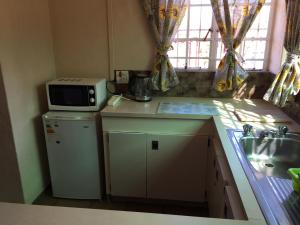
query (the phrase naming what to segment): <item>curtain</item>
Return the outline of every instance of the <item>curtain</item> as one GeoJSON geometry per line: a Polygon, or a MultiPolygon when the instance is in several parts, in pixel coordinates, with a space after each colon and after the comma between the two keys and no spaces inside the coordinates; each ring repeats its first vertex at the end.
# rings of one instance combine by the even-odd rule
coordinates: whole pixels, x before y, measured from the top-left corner
{"type": "Polygon", "coordinates": [[[171,48],[172,41],[184,16],[187,6],[187,0],[143,0],[144,9],[153,31],[155,37],[157,52],[153,68],[152,75],[153,90],[159,90],[164,92],[177,85],[179,81],[175,71],[168,57],[167,53],[171,48]]]}
{"type": "Polygon", "coordinates": [[[220,32],[222,41],[226,50],[225,56],[221,60],[218,66],[217,72],[216,72],[213,86],[217,91],[222,92],[228,90],[234,90],[247,78],[248,74],[241,65],[243,59],[236,50],[238,48],[255,19],[265,2],[265,0],[211,0],[212,5],[215,18],[218,25],[219,32],[220,32]]]}
{"type": "Polygon", "coordinates": [[[300,45],[300,0],[287,0],[286,3],[287,15],[287,19],[285,35],[284,46],[287,52],[287,56],[283,65],[280,72],[276,76],[271,86],[267,91],[263,98],[267,101],[271,102],[277,106],[284,107],[287,101],[289,96],[298,94],[300,87],[300,71],[299,67],[300,45]]]}

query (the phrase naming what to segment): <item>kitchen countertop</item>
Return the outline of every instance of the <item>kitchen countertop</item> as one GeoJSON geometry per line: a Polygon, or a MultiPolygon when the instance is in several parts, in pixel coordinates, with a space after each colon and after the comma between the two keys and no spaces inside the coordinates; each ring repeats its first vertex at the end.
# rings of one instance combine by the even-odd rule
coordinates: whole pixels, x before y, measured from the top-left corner
{"type": "MultiPolygon", "coordinates": [[[[200,225],[204,224],[208,225],[227,224],[266,224],[256,199],[238,158],[228,137],[226,129],[231,128],[241,130],[243,123],[239,122],[233,113],[234,109],[243,109],[252,112],[256,112],[260,110],[271,110],[275,113],[281,113],[280,109],[262,100],[248,100],[185,98],[180,97],[158,97],[147,103],[140,103],[124,100],[116,107],[108,106],[101,112],[103,117],[121,117],[166,118],[189,119],[213,119],[235,180],[248,217],[247,221],[192,217],[185,216],[167,215],[147,213],[129,212],[106,210],[80,209],[48,206],[39,206],[5,203],[0,203],[0,224],[25,225],[37,224],[41,225],[60,224],[66,225],[93,224],[106,224],[110,225],[125,224],[135,225],[136,224],[170,224],[174,225],[179,224],[192,225],[196,224],[200,225]],[[156,114],[160,102],[177,102],[200,103],[216,106],[221,115],[197,115],[175,114],[156,114]]],[[[259,129],[275,129],[279,124],[273,123],[263,123],[255,122],[250,124],[259,129]]],[[[292,119],[288,126],[291,131],[300,131],[300,126],[292,119]]],[[[260,116],[258,112],[256,116],[260,116]]]]}

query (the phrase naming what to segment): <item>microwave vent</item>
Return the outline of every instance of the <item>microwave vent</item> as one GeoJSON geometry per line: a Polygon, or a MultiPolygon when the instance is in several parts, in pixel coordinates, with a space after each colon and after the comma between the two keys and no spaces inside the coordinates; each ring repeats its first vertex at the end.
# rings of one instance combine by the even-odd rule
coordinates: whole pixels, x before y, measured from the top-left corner
{"type": "Polygon", "coordinates": [[[64,82],[79,82],[83,79],[77,78],[62,78],[57,81],[64,82]]]}

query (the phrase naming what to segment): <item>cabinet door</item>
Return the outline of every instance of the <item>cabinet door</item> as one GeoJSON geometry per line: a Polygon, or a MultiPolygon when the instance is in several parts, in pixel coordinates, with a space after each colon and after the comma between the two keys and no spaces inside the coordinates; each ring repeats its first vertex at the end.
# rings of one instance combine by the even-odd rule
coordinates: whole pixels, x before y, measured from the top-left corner
{"type": "Polygon", "coordinates": [[[109,133],[109,147],[110,169],[111,194],[114,196],[135,197],[146,197],[146,134],[140,133],[109,133]]]}
{"type": "Polygon", "coordinates": [[[209,151],[208,164],[208,171],[207,182],[208,184],[207,189],[208,199],[209,213],[210,217],[217,218],[225,218],[225,186],[229,184],[233,183],[230,173],[230,170],[227,164],[225,156],[222,152],[223,150],[219,142],[216,138],[213,138],[211,147],[209,151]]]}
{"type": "Polygon", "coordinates": [[[225,218],[230,219],[242,220],[246,220],[246,215],[242,205],[238,194],[234,187],[230,186],[226,186],[225,189],[225,209],[224,214],[225,218]]]}
{"type": "Polygon", "coordinates": [[[161,199],[204,202],[205,181],[207,154],[208,138],[207,136],[183,135],[163,135],[149,135],[147,142],[147,193],[149,198],[161,199]]]}

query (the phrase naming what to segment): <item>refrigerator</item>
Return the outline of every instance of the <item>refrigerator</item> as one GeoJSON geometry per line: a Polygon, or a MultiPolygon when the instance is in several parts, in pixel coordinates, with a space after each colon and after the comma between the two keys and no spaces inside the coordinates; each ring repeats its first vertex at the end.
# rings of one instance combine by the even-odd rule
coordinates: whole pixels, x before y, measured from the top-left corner
{"type": "Polygon", "coordinates": [[[62,198],[83,199],[101,199],[103,191],[102,179],[104,170],[102,153],[103,151],[100,147],[102,138],[101,131],[100,116],[99,112],[73,112],[51,111],[43,115],[43,122],[46,142],[53,196],[62,198]]]}

